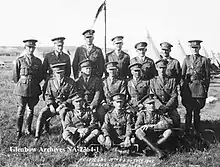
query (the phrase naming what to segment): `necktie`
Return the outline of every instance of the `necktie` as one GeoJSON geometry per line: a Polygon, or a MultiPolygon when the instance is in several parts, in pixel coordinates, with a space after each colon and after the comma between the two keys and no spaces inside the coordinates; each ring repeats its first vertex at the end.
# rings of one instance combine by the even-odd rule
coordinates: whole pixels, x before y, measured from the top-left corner
{"type": "Polygon", "coordinates": [[[60,59],[61,53],[59,51],[58,55],[58,59],[60,59]]]}
{"type": "Polygon", "coordinates": [[[27,56],[27,60],[26,58],[28,65],[30,65],[32,64],[31,57],[30,56],[27,56]]]}
{"type": "Polygon", "coordinates": [[[85,77],[85,82],[88,83],[89,77],[85,77]]]}
{"type": "Polygon", "coordinates": [[[165,79],[162,75],[161,80],[162,84],[165,85],[165,79]]]}
{"type": "Polygon", "coordinates": [[[57,84],[59,88],[60,86],[60,79],[57,79],[57,84]]]}

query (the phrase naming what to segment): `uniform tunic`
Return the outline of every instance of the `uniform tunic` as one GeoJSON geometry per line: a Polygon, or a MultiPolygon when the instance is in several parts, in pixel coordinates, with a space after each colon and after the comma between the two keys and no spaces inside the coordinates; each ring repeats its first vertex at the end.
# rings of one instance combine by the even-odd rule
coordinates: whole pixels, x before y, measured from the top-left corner
{"type": "Polygon", "coordinates": [[[76,90],[76,84],[74,80],[70,78],[65,76],[61,82],[60,85],[58,85],[57,80],[57,78],[53,77],[48,80],[48,83],[46,88],[45,97],[46,107],[42,108],[40,112],[37,120],[36,127],[35,137],[40,137],[41,133],[41,129],[42,129],[44,125],[48,128],[49,128],[49,122],[50,120],[48,118],[52,117],[58,114],[60,115],[61,121],[63,121],[66,113],[69,105],[68,104],[70,103],[71,97],[74,93],[76,90]],[[53,105],[55,109],[62,104],[67,106],[65,107],[59,111],[59,114],[56,110],[53,114],[50,110],[50,105],[53,105]]]}
{"type": "Polygon", "coordinates": [[[76,48],[78,49],[76,49],[72,64],[72,66],[74,77],[75,79],[79,77],[79,63],[84,60],[86,59],[90,59],[92,62],[92,75],[93,75],[100,78],[102,77],[104,70],[104,57],[101,49],[98,47],[94,45],[93,46],[91,50],[88,50],[86,46],[84,45],[82,46],[76,48]]]}
{"type": "Polygon", "coordinates": [[[15,67],[13,70],[13,80],[16,84],[14,91],[14,94],[19,96],[26,97],[38,97],[41,93],[41,89],[39,84],[42,80],[43,76],[42,75],[42,63],[40,59],[34,56],[33,55],[30,61],[29,60],[29,59],[26,54],[22,56],[17,58],[16,62],[15,67]]]}
{"type": "Polygon", "coordinates": [[[94,108],[98,107],[99,106],[102,99],[101,93],[102,91],[102,83],[101,79],[95,76],[90,76],[88,81],[87,82],[84,75],[81,75],[77,81],[77,87],[80,91],[81,90],[85,91],[85,99],[90,106],[94,108]]]}
{"type": "Polygon", "coordinates": [[[131,75],[130,71],[128,67],[130,64],[130,56],[126,53],[122,51],[121,51],[119,55],[117,55],[115,51],[113,51],[109,53],[106,56],[106,63],[109,62],[113,62],[111,61],[118,62],[119,72],[119,78],[124,79],[131,77],[131,75]]]}
{"type": "Polygon", "coordinates": [[[159,76],[157,76],[150,80],[150,93],[156,95],[156,96],[160,101],[160,102],[168,107],[168,108],[173,109],[177,108],[178,104],[178,94],[177,89],[176,82],[174,78],[165,78],[165,83],[162,83],[162,82],[159,76]]]}
{"type": "Polygon", "coordinates": [[[166,107],[166,112],[167,116],[171,118],[173,120],[174,126],[175,126],[179,127],[180,121],[180,117],[176,109],[178,106],[178,96],[176,80],[173,78],[169,78],[165,77],[163,82],[159,76],[157,76],[150,80],[150,94],[153,94],[159,100],[160,104],[161,104],[166,107]]]}
{"type": "Polygon", "coordinates": [[[50,78],[48,82],[48,84],[46,90],[45,97],[45,101],[47,105],[48,106],[52,104],[54,104],[56,106],[61,104],[62,103],[66,103],[67,101],[76,90],[76,84],[74,80],[68,77],[64,77],[62,81],[61,82],[60,87],[57,83],[57,79],[55,78],[50,78]]]}
{"type": "Polygon", "coordinates": [[[117,115],[117,114],[115,110],[116,109],[112,109],[112,110],[105,114],[105,120],[102,127],[102,130],[104,137],[109,136],[113,141],[116,140],[118,139],[116,138],[124,139],[127,137],[131,137],[132,131],[131,127],[132,125],[132,121],[131,114],[125,111],[121,111],[124,112],[120,115],[117,115]]]}
{"type": "Polygon", "coordinates": [[[121,79],[114,78],[112,82],[111,81],[109,77],[107,78],[103,81],[103,88],[105,99],[107,104],[110,104],[111,102],[111,96],[116,93],[119,93],[126,94],[127,90],[126,92],[126,84],[124,80],[119,80],[121,79]]]}
{"type": "Polygon", "coordinates": [[[182,73],[181,75],[181,69],[179,61],[171,57],[170,57],[166,59],[168,62],[166,71],[166,75],[170,78],[174,78],[176,79],[176,83],[179,84],[179,83],[181,79],[181,77],[182,73]]]}
{"type": "Polygon", "coordinates": [[[159,115],[160,114],[153,112],[155,111],[151,112],[146,110],[141,110],[139,116],[138,114],[137,120],[135,124],[135,129],[137,129],[144,125],[155,125],[154,128],[155,129],[164,129],[168,128],[172,126],[172,120],[169,118],[165,116],[159,115]]]}
{"type": "Polygon", "coordinates": [[[144,57],[144,61],[143,59],[140,59],[142,58],[138,56],[136,57],[135,57],[130,61],[131,63],[132,64],[136,62],[142,64],[142,67],[141,68],[143,72],[143,80],[149,80],[153,78],[153,77],[157,75],[157,71],[153,60],[152,59],[148,57],[144,57]]]}
{"type": "Polygon", "coordinates": [[[183,88],[181,93],[183,98],[190,98],[190,96],[194,98],[206,98],[209,87],[210,81],[210,72],[208,59],[200,55],[197,56],[189,55],[184,59],[182,70],[183,88]]]}
{"type": "Polygon", "coordinates": [[[149,85],[149,81],[145,81],[141,79],[140,79],[137,81],[136,81],[133,79],[132,79],[128,81],[128,90],[130,103],[134,106],[136,106],[139,100],[140,100],[150,92],[149,85]]]}
{"type": "Polygon", "coordinates": [[[51,52],[47,54],[46,55],[43,62],[43,72],[44,78],[45,80],[53,74],[53,69],[52,71],[51,65],[59,63],[66,63],[65,68],[65,75],[69,77],[71,73],[71,70],[70,59],[69,55],[66,54],[62,52],[61,55],[58,56],[56,52],[54,51],[52,52],[51,52]]]}

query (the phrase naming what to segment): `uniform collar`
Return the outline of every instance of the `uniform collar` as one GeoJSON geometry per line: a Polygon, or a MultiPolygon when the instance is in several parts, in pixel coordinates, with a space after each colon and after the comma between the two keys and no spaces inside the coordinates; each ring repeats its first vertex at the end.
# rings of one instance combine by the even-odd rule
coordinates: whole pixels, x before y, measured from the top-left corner
{"type": "Polygon", "coordinates": [[[91,50],[94,46],[94,44],[90,45],[85,45],[85,48],[89,50],[91,50]]]}
{"type": "Polygon", "coordinates": [[[118,57],[122,52],[122,50],[119,51],[115,50],[115,53],[118,57]]]}
{"type": "Polygon", "coordinates": [[[60,52],[54,51],[55,55],[57,56],[62,55],[62,52],[58,53],[60,52]]]}

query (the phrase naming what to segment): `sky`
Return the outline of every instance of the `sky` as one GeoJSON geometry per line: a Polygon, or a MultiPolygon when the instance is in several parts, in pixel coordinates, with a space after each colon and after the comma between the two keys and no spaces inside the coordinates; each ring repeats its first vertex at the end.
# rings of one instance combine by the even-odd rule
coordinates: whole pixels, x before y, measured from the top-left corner
{"type": "MultiPolygon", "coordinates": [[[[179,39],[184,49],[188,52],[188,40],[197,39],[203,40],[202,46],[208,51],[220,52],[220,23],[219,0],[107,0],[107,47],[111,49],[112,45],[111,38],[117,35],[124,35],[124,49],[132,49],[136,43],[140,41],[146,41],[146,29],[149,32],[157,48],[161,42],[167,41],[176,46],[179,39]]],[[[52,46],[51,38],[59,36],[66,36],[65,45],[72,46],[79,46],[84,44],[82,33],[85,30],[91,28],[98,7],[102,4],[103,0],[0,0],[1,4],[0,16],[1,20],[0,42],[0,46],[6,46],[23,45],[22,40],[30,38],[34,38],[38,40],[38,46],[52,46]]],[[[96,31],[94,43],[98,46],[104,48],[104,12],[102,11],[99,16],[94,27],[96,31]]]]}

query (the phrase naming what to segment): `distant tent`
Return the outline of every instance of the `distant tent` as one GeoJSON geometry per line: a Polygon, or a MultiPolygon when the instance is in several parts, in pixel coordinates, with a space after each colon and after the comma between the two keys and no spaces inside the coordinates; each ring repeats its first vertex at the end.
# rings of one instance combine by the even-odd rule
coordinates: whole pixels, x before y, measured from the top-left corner
{"type": "Polygon", "coordinates": [[[186,54],[179,40],[177,46],[178,47],[174,47],[174,51],[171,51],[171,56],[179,61],[181,66],[182,66],[184,60],[186,56],[186,54]]]}
{"type": "Polygon", "coordinates": [[[217,62],[220,62],[220,53],[216,53],[218,54],[215,54],[215,58],[219,61],[217,62]]]}
{"type": "Polygon", "coordinates": [[[201,55],[207,57],[207,58],[211,58],[205,48],[204,46],[201,51],[201,55]]]}
{"type": "Polygon", "coordinates": [[[148,47],[146,54],[147,56],[154,60],[154,62],[159,61],[157,60],[161,59],[160,54],[155,45],[148,31],[146,29],[147,35],[148,46],[147,49],[148,47]]]}
{"type": "Polygon", "coordinates": [[[216,57],[215,58],[215,54],[211,51],[211,55],[210,53],[211,59],[211,64],[213,64],[219,68],[220,66],[219,67],[220,64],[216,57]]]}

